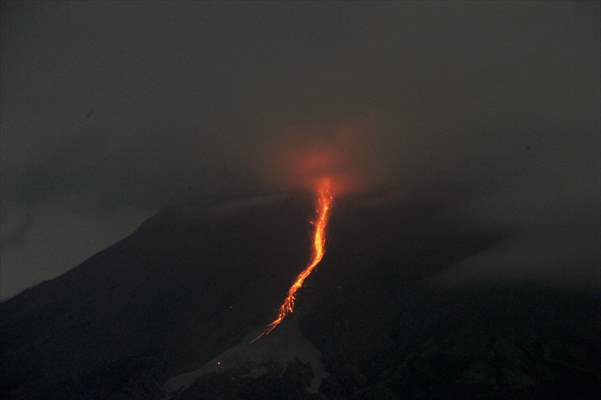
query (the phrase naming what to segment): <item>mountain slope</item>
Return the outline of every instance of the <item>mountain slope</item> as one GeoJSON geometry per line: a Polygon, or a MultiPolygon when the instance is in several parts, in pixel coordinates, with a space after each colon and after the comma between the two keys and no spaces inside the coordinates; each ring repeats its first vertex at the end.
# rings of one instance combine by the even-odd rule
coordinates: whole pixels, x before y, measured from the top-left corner
{"type": "MultiPolygon", "coordinates": [[[[201,376],[196,383],[176,395],[182,399],[237,398],[364,398],[432,398],[454,387],[475,389],[494,396],[509,382],[522,382],[517,393],[535,393],[568,370],[576,381],[594,388],[599,375],[590,372],[590,358],[598,353],[598,341],[591,339],[598,328],[585,319],[596,299],[551,293],[528,300],[536,290],[442,292],[423,286],[423,282],[450,264],[484,249],[505,237],[506,231],[479,225],[442,204],[382,204],[370,207],[352,200],[336,203],[329,230],[327,255],[300,293],[296,315],[302,332],[320,351],[329,377],[322,382],[319,394],[306,391],[316,371],[302,360],[282,365],[276,361],[261,366],[262,374],[255,374],[256,368],[243,363],[201,376]],[[565,319],[587,339],[574,352],[581,358],[570,360],[548,354],[562,350],[553,343],[567,333],[560,321],[565,319]],[[503,314],[505,305],[510,316],[523,308],[522,299],[531,303],[530,311],[515,322],[503,314]],[[547,367],[558,361],[571,366],[567,369],[547,367]],[[442,366],[457,374],[439,376],[442,366]],[[489,329],[498,324],[508,325],[508,330],[489,329]],[[518,354],[508,360],[498,360],[505,354],[518,354]]],[[[169,378],[201,368],[271,320],[290,283],[309,257],[311,226],[307,223],[313,212],[312,199],[299,197],[266,199],[208,207],[179,207],[165,210],[143,224],[133,235],[119,242],[60,277],[41,284],[0,305],[0,393],[7,399],[159,399],[169,378]]],[[[263,346],[273,346],[267,337],[263,346]]]]}

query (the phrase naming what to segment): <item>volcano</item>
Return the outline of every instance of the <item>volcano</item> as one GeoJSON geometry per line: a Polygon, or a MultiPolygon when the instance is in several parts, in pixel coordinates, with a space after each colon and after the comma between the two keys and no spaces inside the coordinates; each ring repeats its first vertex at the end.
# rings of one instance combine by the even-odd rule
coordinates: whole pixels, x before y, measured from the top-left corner
{"type": "Polygon", "coordinates": [[[132,234],[59,277],[36,286],[0,304],[0,398],[9,399],[322,399],[466,398],[473,392],[484,398],[583,398],[596,396],[601,381],[597,363],[601,358],[599,320],[590,320],[597,312],[599,296],[564,292],[526,284],[484,285],[447,289],[431,284],[436,273],[503,240],[510,234],[506,229],[481,225],[442,203],[377,202],[350,198],[337,201],[328,228],[328,250],[315,273],[306,280],[293,315],[285,319],[279,328],[253,345],[249,343],[272,319],[302,265],[309,263],[313,229],[308,220],[314,213],[313,197],[301,195],[285,195],[167,208],[145,222],[132,234]]]}

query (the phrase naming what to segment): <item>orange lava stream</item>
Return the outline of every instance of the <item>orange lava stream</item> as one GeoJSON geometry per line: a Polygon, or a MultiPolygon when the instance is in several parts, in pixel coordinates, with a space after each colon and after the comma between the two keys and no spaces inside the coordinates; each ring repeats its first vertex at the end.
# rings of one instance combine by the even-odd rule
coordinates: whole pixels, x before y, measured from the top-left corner
{"type": "Polygon", "coordinates": [[[250,343],[254,342],[264,336],[269,334],[280,325],[287,315],[293,312],[297,293],[302,287],[305,281],[321,261],[325,255],[326,230],[333,202],[333,194],[330,180],[326,178],[320,181],[317,186],[317,198],[316,219],[313,223],[314,225],[312,258],[310,262],[300,274],[298,275],[289,289],[286,297],[279,308],[277,317],[269,324],[265,328],[261,334],[250,343]]]}

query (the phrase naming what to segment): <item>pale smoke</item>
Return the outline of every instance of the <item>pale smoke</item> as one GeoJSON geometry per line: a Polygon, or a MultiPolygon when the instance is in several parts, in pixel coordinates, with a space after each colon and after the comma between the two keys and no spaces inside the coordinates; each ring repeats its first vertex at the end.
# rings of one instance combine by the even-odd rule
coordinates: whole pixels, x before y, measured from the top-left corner
{"type": "Polygon", "coordinates": [[[600,149],[599,4],[590,2],[440,5],[434,9],[426,3],[389,3],[379,6],[228,6],[195,4],[184,10],[167,4],[131,7],[100,3],[2,2],[0,16],[0,116],[0,189],[4,214],[16,208],[32,218],[3,236],[3,287],[10,292],[70,269],[77,260],[133,230],[143,216],[176,202],[202,203],[207,198],[241,198],[307,188],[324,172],[336,177],[340,194],[353,195],[384,194],[387,201],[418,201],[430,199],[452,203],[486,223],[510,224],[525,235],[515,238],[515,247],[491,250],[491,259],[455,275],[469,277],[489,269],[494,279],[527,277],[564,284],[586,281],[599,262],[598,246],[600,189],[600,149]],[[52,274],[38,271],[48,260],[52,274]],[[88,247],[76,241],[84,231],[88,247]],[[55,253],[50,253],[48,237],[54,242],[55,253]]]}

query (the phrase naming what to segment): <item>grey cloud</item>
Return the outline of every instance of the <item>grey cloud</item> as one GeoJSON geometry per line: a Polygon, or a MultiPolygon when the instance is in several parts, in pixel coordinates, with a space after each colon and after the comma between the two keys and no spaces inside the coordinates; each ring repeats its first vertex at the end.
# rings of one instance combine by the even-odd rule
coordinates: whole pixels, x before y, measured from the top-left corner
{"type": "MultiPolygon", "coordinates": [[[[407,198],[423,192],[433,196],[456,196],[466,210],[489,222],[510,224],[534,237],[540,226],[564,218],[558,231],[579,233],[565,236],[566,255],[571,237],[582,235],[586,243],[597,234],[600,160],[599,6],[595,3],[393,4],[264,5],[187,3],[175,5],[158,4],[36,3],[5,2],[2,6],[0,96],[0,175],[4,209],[25,208],[34,215],[29,230],[53,231],[48,213],[69,214],[75,203],[81,206],[91,227],[110,214],[119,220],[114,239],[128,230],[124,227],[168,204],[214,195],[261,194],[283,190],[257,175],[270,161],[264,150],[287,134],[289,126],[311,126],[323,121],[345,121],[372,112],[378,128],[368,145],[380,191],[401,191],[407,198]],[[583,216],[570,217],[564,210],[577,210],[583,216]]],[[[517,261],[521,252],[538,255],[554,242],[541,236],[518,245],[517,261]]],[[[584,265],[598,264],[599,255],[586,245],[584,265]]],[[[40,242],[29,241],[26,252],[36,254],[40,242]]],[[[108,231],[92,247],[107,243],[108,231]]],[[[62,246],[65,256],[75,250],[62,246]]]]}

